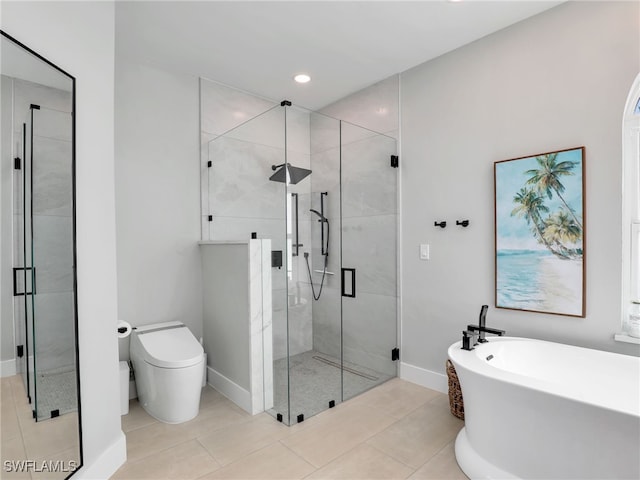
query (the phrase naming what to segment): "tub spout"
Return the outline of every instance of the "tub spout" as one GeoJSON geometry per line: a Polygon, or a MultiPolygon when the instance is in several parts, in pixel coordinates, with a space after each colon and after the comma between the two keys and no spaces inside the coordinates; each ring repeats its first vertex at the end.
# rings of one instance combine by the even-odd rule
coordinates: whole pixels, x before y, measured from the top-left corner
{"type": "Polygon", "coordinates": [[[492,334],[494,335],[501,336],[505,335],[506,332],[503,330],[488,327],[484,327],[483,330],[486,333],[492,334]]]}

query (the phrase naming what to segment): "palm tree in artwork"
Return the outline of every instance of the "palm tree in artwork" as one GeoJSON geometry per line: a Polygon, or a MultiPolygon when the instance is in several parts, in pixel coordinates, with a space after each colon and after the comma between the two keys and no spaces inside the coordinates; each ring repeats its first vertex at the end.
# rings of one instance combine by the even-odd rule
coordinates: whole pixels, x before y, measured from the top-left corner
{"type": "Polygon", "coordinates": [[[548,198],[552,198],[552,193],[556,194],[566,209],[573,218],[577,226],[582,230],[583,227],[581,222],[562,196],[562,192],[566,189],[560,180],[562,176],[574,175],[573,170],[576,164],[571,161],[565,161],[557,162],[558,152],[535,157],[539,167],[538,169],[530,169],[524,173],[531,176],[525,184],[533,185],[541,193],[546,194],[548,198]]]}
{"type": "Polygon", "coordinates": [[[544,204],[544,199],[534,190],[526,187],[521,189],[514,197],[513,202],[517,205],[511,212],[511,216],[524,217],[528,225],[530,225],[534,234],[538,241],[542,243],[550,250],[555,253],[550,243],[544,237],[543,231],[544,229],[544,223],[540,214],[548,212],[548,208],[544,204]]]}
{"type": "Polygon", "coordinates": [[[543,233],[544,238],[550,245],[555,245],[564,256],[575,258],[582,255],[582,250],[575,248],[571,249],[566,247],[567,244],[577,245],[582,239],[582,230],[575,222],[572,216],[566,210],[562,209],[549,216],[545,221],[545,225],[543,233]]]}

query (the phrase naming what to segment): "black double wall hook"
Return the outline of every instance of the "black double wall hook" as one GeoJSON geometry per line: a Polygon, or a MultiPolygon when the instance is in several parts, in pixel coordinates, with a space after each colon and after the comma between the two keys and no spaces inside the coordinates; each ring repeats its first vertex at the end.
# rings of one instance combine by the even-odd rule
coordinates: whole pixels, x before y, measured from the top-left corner
{"type": "Polygon", "coordinates": [[[463,227],[467,227],[469,224],[469,220],[457,220],[456,223],[456,225],[459,225],[463,227]]]}
{"type": "Polygon", "coordinates": [[[440,227],[444,229],[446,226],[446,221],[442,221],[440,222],[434,222],[434,226],[440,227]]]}

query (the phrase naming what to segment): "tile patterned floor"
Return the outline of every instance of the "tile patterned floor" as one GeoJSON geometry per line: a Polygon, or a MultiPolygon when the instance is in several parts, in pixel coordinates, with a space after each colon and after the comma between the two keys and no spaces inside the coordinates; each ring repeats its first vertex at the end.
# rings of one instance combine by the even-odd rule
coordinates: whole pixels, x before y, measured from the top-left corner
{"type": "Polygon", "coordinates": [[[396,378],[355,398],[291,427],[280,424],[267,414],[251,416],[210,387],[204,388],[199,416],[194,420],[178,425],[163,424],[149,416],[134,399],[130,405],[130,413],[122,418],[122,427],[127,437],[128,460],[113,476],[113,480],[136,479],[340,479],[467,479],[455,462],[453,443],[463,423],[449,413],[448,396],[396,378]]]}
{"type": "MultiPolygon", "coordinates": [[[[122,428],[126,435],[128,460],[113,476],[113,480],[136,479],[395,479],[466,479],[455,460],[453,442],[463,423],[449,413],[448,396],[396,378],[363,394],[292,427],[283,426],[267,414],[251,416],[210,387],[203,389],[200,412],[196,419],[179,425],[164,424],[149,416],[134,399],[131,403],[129,414],[122,417],[122,428]]],[[[3,458],[30,458],[32,445],[42,450],[44,458],[52,458],[57,452],[48,451],[48,445],[60,450],[70,447],[59,436],[70,416],[66,415],[40,424],[47,426],[36,434],[26,401],[14,393],[21,385],[18,377],[2,378],[2,440],[1,449],[3,458]]],[[[12,475],[1,471],[0,478],[47,478],[46,476],[12,475]]]]}

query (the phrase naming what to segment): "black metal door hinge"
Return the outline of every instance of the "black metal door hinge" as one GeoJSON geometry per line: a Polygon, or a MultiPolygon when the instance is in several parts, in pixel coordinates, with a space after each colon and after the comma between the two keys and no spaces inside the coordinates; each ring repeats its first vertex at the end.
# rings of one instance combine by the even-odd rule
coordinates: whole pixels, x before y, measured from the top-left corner
{"type": "Polygon", "coordinates": [[[208,215],[208,221],[211,222],[213,221],[213,217],[212,215],[208,215]]]}
{"type": "Polygon", "coordinates": [[[16,348],[17,352],[16,353],[18,358],[22,358],[24,355],[24,346],[22,345],[18,345],[16,348]]]}
{"type": "Polygon", "coordinates": [[[392,349],[391,356],[392,361],[396,361],[400,359],[400,351],[398,347],[392,349]]]}
{"type": "Polygon", "coordinates": [[[399,164],[399,157],[396,155],[391,155],[390,158],[390,166],[393,168],[398,168],[399,164]]]}
{"type": "Polygon", "coordinates": [[[207,163],[207,167],[210,168],[212,167],[212,161],[208,161],[207,163]]]}
{"type": "Polygon", "coordinates": [[[21,160],[19,157],[15,157],[14,160],[14,169],[19,170],[21,169],[21,160]]]}

